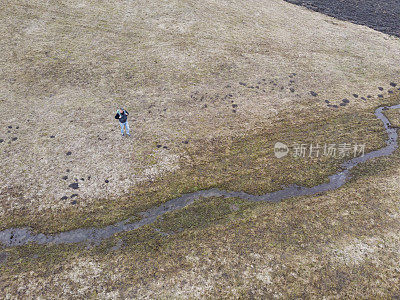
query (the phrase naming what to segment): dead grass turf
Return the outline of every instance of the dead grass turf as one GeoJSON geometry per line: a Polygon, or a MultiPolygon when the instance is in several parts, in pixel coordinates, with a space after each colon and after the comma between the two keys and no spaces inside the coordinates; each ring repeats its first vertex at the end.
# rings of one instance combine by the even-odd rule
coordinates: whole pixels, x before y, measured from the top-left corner
{"type": "Polygon", "coordinates": [[[291,184],[296,184],[310,187],[327,181],[328,176],[338,171],[341,162],[354,156],[352,151],[342,158],[338,152],[335,157],[323,154],[323,144],[335,144],[335,148],[344,143],[350,144],[352,149],[355,144],[365,144],[367,152],[383,147],[386,136],[382,125],[371,112],[357,112],[355,113],[344,113],[330,114],[323,118],[319,115],[317,119],[312,115],[300,115],[297,123],[280,118],[278,125],[269,130],[259,129],[243,138],[216,138],[210,141],[198,141],[202,146],[185,145],[185,153],[181,161],[180,169],[149,182],[145,182],[134,187],[129,195],[121,197],[115,197],[97,201],[95,206],[65,210],[54,214],[50,211],[39,219],[33,220],[25,211],[17,212],[4,220],[5,227],[29,226],[40,232],[57,232],[82,227],[103,226],[111,224],[186,193],[216,187],[228,190],[245,192],[258,195],[278,190],[291,184]],[[285,158],[277,159],[274,154],[274,146],[276,142],[285,142],[291,147],[296,143],[307,145],[307,152],[304,157],[295,157],[293,151],[285,158]],[[321,147],[319,157],[309,157],[309,145],[318,143],[321,147]]]}
{"type": "Polygon", "coordinates": [[[1,288],[4,293],[15,294],[18,287],[21,295],[33,295],[42,293],[46,288],[46,295],[57,295],[79,297],[123,298],[128,297],[143,298],[216,297],[220,298],[243,297],[305,297],[318,298],[322,295],[334,297],[395,297],[399,292],[398,247],[400,242],[397,233],[399,226],[398,183],[400,158],[397,150],[394,157],[377,159],[367,166],[369,173],[356,174],[351,183],[339,190],[315,197],[304,197],[276,204],[262,204],[250,205],[234,199],[208,199],[186,209],[169,214],[155,224],[133,232],[122,234],[93,248],[78,246],[21,247],[8,250],[9,256],[7,264],[1,267],[2,284],[1,288]],[[167,237],[163,233],[174,234],[167,237]],[[381,169],[382,164],[388,168],[381,169]]]}
{"type": "MultiPolygon", "coordinates": [[[[351,101],[341,112],[357,109],[364,111],[374,108],[382,100],[375,97],[379,94],[388,95],[389,83],[399,77],[396,61],[400,48],[398,40],[359,26],[343,22],[332,22],[331,18],[279,1],[255,2],[142,1],[62,2],[15,1],[7,0],[1,8],[0,47],[2,53],[0,73],[0,160],[0,228],[15,225],[31,225],[38,228],[43,225],[29,223],[29,219],[50,221],[48,230],[57,231],[84,225],[106,223],[135,211],[137,203],[129,204],[131,193],[190,164],[186,156],[191,154],[192,166],[215,158],[202,156],[203,148],[206,155],[216,146],[218,152],[227,145],[234,147],[258,134],[257,145],[246,142],[248,147],[260,148],[263,143],[262,134],[275,136],[274,128],[288,109],[293,113],[286,118],[300,114],[307,123],[310,114],[325,120],[330,112],[323,100],[339,105],[345,97],[351,101]],[[124,105],[131,113],[132,140],[120,140],[113,115],[118,105],[124,105]],[[122,208],[114,213],[101,203],[109,202],[122,208]],[[57,219],[59,214],[69,217],[55,224],[50,219],[57,219]],[[13,114],[16,105],[23,114],[22,118],[13,114]],[[79,215],[80,211],[90,215],[86,221],[79,215]],[[77,181],[79,190],[68,187],[77,181]],[[369,95],[373,96],[366,102],[360,98],[369,95]],[[12,214],[17,217],[10,223],[12,214]],[[311,91],[319,95],[313,98],[311,91]]],[[[233,166],[224,166],[220,163],[217,171],[206,167],[206,171],[219,172],[233,179],[223,168],[236,172],[233,166]]],[[[198,185],[221,184],[218,173],[214,179],[199,179],[198,185]]],[[[247,160],[238,149],[231,149],[241,164],[247,160]]],[[[184,182],[174,193],[195,188],[184,182]]],[[[260,165],[267,163],[260,158],[260,165]]],[[[263,170],[257,172],[263,178],[263,170]]]]}
{"type": "MultiPolygon", "coordinates": [[[[365,142],[368,150],[381,147],[385,139],[383,128],[372,114],[376,106],[397,102],[397,97],[383,99],[394,89],[389,83],[398,81],[399,40],[363,27],[335,20],[280,1],[110,1],[48,2],[7,0],[0,11],[0,139],[4,139],[0,146],[0,229],[12,226],[31,226],[40,231],[55,232],[79,227],[109,224],[183,193],[213,186],[256,193],[275,190],[290,183],[312,185],[322,182],[337,169],[339,160],[296,160],[290,157],[277,161],[272,152],[274,142],[365,142]],[[117,126],[112,118],[117,105],[124,105],[131,113],[133,139],[129,141],[119,139],[117,126]],[[77,204],[73,207],[70,196],[77,191],[67,188],[77,179],[79,184],[77,204]],[[325,100],[337,106],[347,98],[350,103],[337,109],[327,107],[325,100]],[[11,113],[16,105],[25,113],[22,119],[11,113]]],[[[250,205],[235,199],[209,199],[164,217],[155,224],[136,231],[122,234],[99,245],[31,246],[0,250],[8,256],[0,265],[0,293],[10,298],[38,296],[80,298],[277,297],[395,297],[399,295],[398,182],[399,157],[397,151],[394,156],[373,161],[357,168],[352,181],[339,190],[320,195],[289,200],[279,204],[250,205]]]]}

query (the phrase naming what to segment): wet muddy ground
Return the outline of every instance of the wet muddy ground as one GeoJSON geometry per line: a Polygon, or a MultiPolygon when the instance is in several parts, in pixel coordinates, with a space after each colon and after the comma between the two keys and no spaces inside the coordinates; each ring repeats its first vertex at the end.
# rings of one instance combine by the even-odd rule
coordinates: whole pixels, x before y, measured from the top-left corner
{"type": "Polygon", "coordinates": [[[396,0],[320,0],[284,0],[290,3],[303,6],[315,11],[343,20],[358,24],[367,26],[381,32],[399,37],[400,37],[400,2],[396,0]]]}

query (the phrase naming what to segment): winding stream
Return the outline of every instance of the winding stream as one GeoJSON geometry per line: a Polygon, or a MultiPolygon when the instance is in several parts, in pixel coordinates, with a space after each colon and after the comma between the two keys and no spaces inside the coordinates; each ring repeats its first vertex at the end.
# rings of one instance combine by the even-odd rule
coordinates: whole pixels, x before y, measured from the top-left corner
{"type": "Polygon", "coordinates": [[[329,176],[329,183],[325,183],[308,188],[296,185],[291,185],[281,190],[257,196],[242,192],[225,191],[216,188],[185,194],[180,197],[171,200],[157,207],[152,208],[146,211],[141,213],[142,219],[132,223],[132,218],[101,228],[84,228],[53,234],[36,234],[29,228],[12,228],[0,231],[0,243],[7,247],[11,247],[25,245],[29,243],[44,244],[62,244],[86,242],[90,242],[97,243],[118,233],[134,230],[151,223],[155,222],[157,218],[168,212],[178,210],[190,205],[195,201],[201,197],[236,197],[245,200],[256,202],[278,202],[282,200],[298,196],[313,195],[319,193],[337,189],[343,185],[350,177],[350,170],[354,167],[361,163],[371,159],[392,154],[398,146],[397,142],[398,138],[397,129],[393,128],[383,112],[385,110],[400,108],[400,104],[389,107],[379,107],[375,112],[376,117],[382,121],[388,135],[386,146],[380,149],[352,159],[341,164],[343,170],[333,175],[329,176]]]}

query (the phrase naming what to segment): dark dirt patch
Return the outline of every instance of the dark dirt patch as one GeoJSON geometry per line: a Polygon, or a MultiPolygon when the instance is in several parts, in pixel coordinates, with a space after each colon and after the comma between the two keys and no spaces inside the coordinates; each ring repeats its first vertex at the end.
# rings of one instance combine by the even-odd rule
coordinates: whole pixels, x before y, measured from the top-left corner
{"type": "Polygon", "coordinates": [[[79,184],[75,182],[75,183],[70,184],[69,187],[73,189],[78,189],[79,188],[79,184]]]}
{"type": "Polygon", "coordinates": [[[362,25],[367,26],[381,32],[399,37],[400,37],[400,4],[398,0],[365,0],[361,1],[357,0],[284,0],[290,3],[303,6],[315,11],[343,20],[362,25]]]}

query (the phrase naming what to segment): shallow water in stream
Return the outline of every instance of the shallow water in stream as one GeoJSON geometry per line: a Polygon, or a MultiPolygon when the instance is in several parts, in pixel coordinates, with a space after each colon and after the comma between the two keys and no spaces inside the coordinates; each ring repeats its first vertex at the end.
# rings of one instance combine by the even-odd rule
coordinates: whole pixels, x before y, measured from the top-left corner
{"type": "Polygon", "coordinates": [[[330,176],[328,182],[309,188],[296,185],[291,185],[281,190],[257,196],[243,192],[225,191],[216,188],[189,193],[173,199],[159,206],[150,209],[141,213],[142,219],[132,223],[132,218],[101,228],[84,228],[53,234],[47,234],[35,233],[29,228],[12,228],[0,231],[0,243],[7,247],[11,247],[25,245],[30,243],[43,244],[62,244],[86,242],[93,243],[97,243],[114,235],[121,232],[131,231],[156,221],[156,219],[166,213],[181,209],[191,204],[198,199],[212,197],[234,197],[255,202],[278,202],[282,200],[298,196],[313,195],[324,192],[337,189],[343,185],[350,177],[350,170],[358,164],[378,157],[387,156],[393,153],[398,146],[397,142],[398,138],[397,129],[391,127],[390,122],[383,113],[386,110],[400,108],[400,104],[389,107],[380,107],[375,112],[376,117],[382,121],[388,135],[386,146],[380,149],[352,159],[341,164],[342,171],[330,176]]]}

